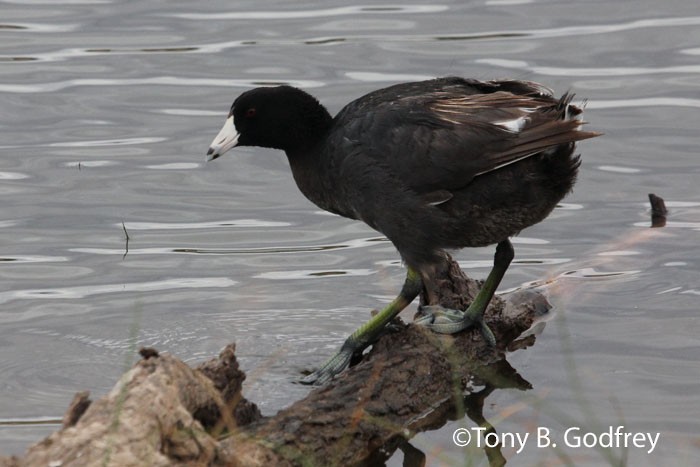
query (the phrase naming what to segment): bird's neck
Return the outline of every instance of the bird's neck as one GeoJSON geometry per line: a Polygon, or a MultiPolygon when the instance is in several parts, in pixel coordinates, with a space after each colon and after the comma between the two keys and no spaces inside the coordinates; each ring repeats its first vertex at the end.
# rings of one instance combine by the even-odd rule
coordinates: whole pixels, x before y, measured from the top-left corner
{"type": "Polygon", "coordinates": [[[347,217],[355,218],[352,212],[342,206],[333,194],[334,181],[329,176],[329,171],[326,165],[328,161],[323,159],[320,143],[319,146],[304,152],[293,153],[287,152],[287,155],[294,179],[300,191],[312,202],[317,206],[324,210],[347,217]]]}
{"type": "Polygon", "coordinates": [[[302,147],[284,151],[287,156],[294,179],[301,192],[309,199],[316,204],[320,206],[320,200],[319,198],[324,191],[324,184],[319,169],[322,164],[319,146],[313,147],[302,147]]]}
{"type": "Polygon", "coordinates": [[[302,119],[290,124],[288,129],[293,135],[286,139],[287,144],[284,149],[288,159],[296,182],[303,193],[314,202],[310,194],[322,191],[321,181],[323,172],[324,174],[322,157],[324,144],[332,127],[333,119],[324,107],[319,104],[317,108],[307,110],[302,119]]]}
{"type": "Polygon", "coordinates": [[[339,214],[345,215],[335,203],[332,194],[333,181],[329,179],[330,171],[326,168],[327,161],[323,156],[329,134],[332,130],[334,120],[325,108],[316,101],[314,107],[307,107],[301,118],[290,124],[289,130],[294,133],[294,137],[286,139],[288,143],[293,141],[295,144],[289,144],[284,148],[296,183],[301,192],[311,201],[322,209],[339,214]]]}
{"type": "Polygon", "coordinates": [[[324,106],[317,102],[314,102],[315,106],[304,109],[296,120],[290,121],[288,125],[285,129],[286,134],[284,147],[281,147],[287,154],[291,161],[294,158],[307,159],[312,156],[326,138],[333,124],[333,119],[324,106]]]}

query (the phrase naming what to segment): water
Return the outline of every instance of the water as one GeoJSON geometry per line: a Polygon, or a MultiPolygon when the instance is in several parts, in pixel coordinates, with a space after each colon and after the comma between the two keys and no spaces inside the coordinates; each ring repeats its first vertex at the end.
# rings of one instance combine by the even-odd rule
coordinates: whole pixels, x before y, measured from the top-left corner
{"type": "MultiPolygon", "coordinates": [[[[370,90],[400,81],[455,74],[480,78],[511,77],[540,81],[561,92],[569,90],[588,100],[586,119],[606,136],[579,144],[584,162],[576,190],[547,221],[526,231],[516,241],[516,258],[501,289],[551,279],[550,298],[557,308],[532,349],[514,353],[508,360],[535,388],[530,391],[499,390],[489,396],[483,412],[500,433],[527,433],[545,425],[557,436],[576,423],[587,429],[624,425],[631,431],[662,433],[654,452],[632,447],[625,451],[630,465],[696,465],[700,459],[697,386],[700,206],[697,157],[700,78],[700,13],[694,0],[609,2],[500,1],[351,5],[337,1],[281,5],[277,2],[51,1],[0,2],[0,191],[3,200],[0,221],[0,453],[17,454],[53,430],[75,391],[87,389],[103,395],[134,360],[134,347],[152,346],[195,363],[215,354],[227,343],[236,340],[242,365],[249,375],[245,393],[269,415],[304,395],[308,389],[292,383],[302,371],[319,363],[380,304],[397,292],[404,274],[392,245],[364,225],[320,212],[297,191],[282,153],[261,149],[239,149],[206,166],[203,157],[236,94],[258,84],[287,82],[308,89],[333,111],[370,90]],[[665,229],[649,229],[648,192],[665,197],[671,215],[665,229]]],[[[427,453],[430,465],[486,464],[482,449],[456,447],[451,440],[455,428],[475,426],[467,419],[415,437],[411,444],[427,453]]],[[[502,453],[516,465],[560,462],[560,456],[578,465],[605,465],[604,452],[585,448],[537,449],[532,443],[519,453],[505,447],[502,453]]],[[[492,248],[463,251],[457,256],[471,276],[484,277],[491,265],[492,248]]],[[[401,465],[400,452],[388,464],[401,465]]]]}

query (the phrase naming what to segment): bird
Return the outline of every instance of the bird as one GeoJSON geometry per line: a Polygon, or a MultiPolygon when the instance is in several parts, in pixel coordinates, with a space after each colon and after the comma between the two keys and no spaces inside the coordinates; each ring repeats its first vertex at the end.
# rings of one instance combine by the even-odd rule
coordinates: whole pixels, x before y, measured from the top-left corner
{"type": "Polygon", "coordinates": [[[494,335],[482,317],[515,254],[509,238],[546,218],[560,201],[572,190],[580,164],[580,156],[575,154],[575,143],[601,134],[583,130],[582,107],[572,104],[572,92],[555,98],[553,91],[539,83],[515,79],[479,80],[452,76],[414,82],[402,83],[375,90],[347,104],[334,118],[312,94],[288,85],[255,88],[241,93],[231,106],[224,124],[207,151],[207,162],[216,159],[236,146],[258,146],[285,151],[295,182],[302,193],[318,207],[347,218],[363,221],[393,243],[406,267],[406,279],[397,297],[347,338],[337,353],[300,382],[308,384],[323,384],[347,368],[352,356],[372,344],[390,322],[422,292],[425,303],[416,322],[436,332],[452,334],[475,326],[490,345],[497,344],[494,335]],[[497,244],[493,267],[476,297],[466,310],[447,309],[438,304],[436,273],[446,266],[446,251],[497,244]]]}

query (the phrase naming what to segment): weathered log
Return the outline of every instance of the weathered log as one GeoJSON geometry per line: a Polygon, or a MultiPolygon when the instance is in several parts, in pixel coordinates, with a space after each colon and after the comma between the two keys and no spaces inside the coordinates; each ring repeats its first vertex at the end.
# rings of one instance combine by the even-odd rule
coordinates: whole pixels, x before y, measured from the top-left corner
{"type": "MultiPolygon", "coordinates": [[[[307,397],[271,417],[262,418],[256,406],[242,397],[241,384],[245,377],[238,367],[232,344],[217,357],[194,370],[174,357],[151,349],[142,350],[143,359],[124,375],[110,393],[96,402],[89,403],[85,394],[76,398],[66,416],[63,428],[30,448],[24,458],[0,458],[0,466],[41,466],[103,465],[107,466],[332,465],[363,465],[377,462],[398,448],[411,453],[405,441],[418,432],[439,427],[448,420],[468,416],[480,424],[486,423],[481,413],[484,398],[496,387],[530,387],[505,360],[506,351],[533,344],[534,337],[518,339],[549,306],[543,296],[534,291],[524,290],[509,295],[507,302],[496,296],[484,316],[499,342],[496,348],[489,347],[475,329],[454,336],[434,334],[418,326],[396,323],[400,330],[383,335],[359,363],[322,387],[311,390],[307,397]],[[477,394],[468,390],[473,384],[487,387],[477,394]]],[[[478,282],[466,278],[455,262],[449,262],[439,286],[443,306],[464,307],[478,291],[478,282]]],[[[498,459],[500,452],[490,452],[488,457],[498,459]]]]}

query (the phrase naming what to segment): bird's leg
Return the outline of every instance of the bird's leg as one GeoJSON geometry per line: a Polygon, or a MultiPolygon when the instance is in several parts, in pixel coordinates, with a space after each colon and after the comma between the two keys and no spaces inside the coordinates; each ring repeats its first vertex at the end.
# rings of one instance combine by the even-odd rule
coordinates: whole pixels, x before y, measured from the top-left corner
{"type": "Polygon", "coordinates": [[[322,384],[346,368],[354,354],[363,350],[375,341],[387,324],[414,300],[420,292],[423,286],[419,273],[411,268],[408,268],[406,279],[399,295],[387,306],[359,328],[347,338],[339,351],[320,368],[311,374],[303,378],[300,382],[304,384],[322,384]]]}
{"type": "Polygon", "coordinates": [[[448,309],[438,305],[430,305],[422,307],[421,311],[427,314],[416,320],[416,323],[427,327],[436,333],[454,334],[472,326],[478,326],[484,338],[490,345],[495,346],[496,342],[495,337],[483,319],[483,315],[512,260],[514,256],[514,252],[511,242],[507,239],[498,244],[494,258],[494,266],[474,300],[464,312],[448,309]]]}

